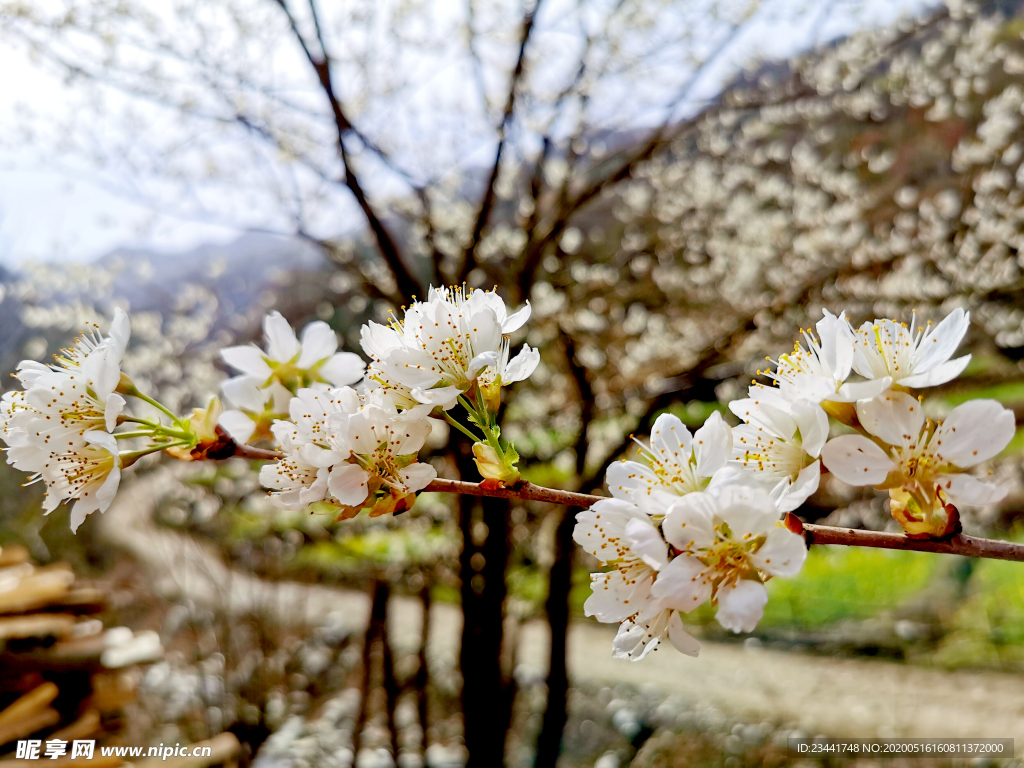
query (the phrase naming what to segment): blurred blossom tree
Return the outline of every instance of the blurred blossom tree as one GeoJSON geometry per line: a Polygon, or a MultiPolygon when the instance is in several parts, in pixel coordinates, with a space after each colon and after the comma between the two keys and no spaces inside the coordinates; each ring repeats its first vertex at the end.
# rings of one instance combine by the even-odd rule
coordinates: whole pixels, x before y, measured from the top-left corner
{"type": "MultiPolygon", "coordinates": [[[[337,315],[353,326],[386,313],[440,283],[496,286],[510,305],[533,302],[528,342],[541,350],[543,365],[502,418],[524,458],[568,457],[580,491],[600,487],[608,467],[630,448],[629,431],[649,432],[658,414],[674,404],[734,399],[755,370],[749,365],[831,307],[861,318],[969,305],[982,331],[975,340],[987,352],[1024,349],[1024,318],[1013,307],[1020,298],[1020,119],[1024,50],[1015,21],[984,5],[956,4],[880,31],[865,31],[792,63],[754,68],[713,100],[709,86],[745,32],[773,15],[803,13],[796,4],[776,2],[614,2],[318,4],[311,0],[215,3],[56,2],[39,6],[0,1],[1,28],[77,85],[65,124],[27,111],[11,140],[92,159],[109,183],[182,215],[299,236],[324,249],[346,273],[337,315]]],[[[514,690],[505,631],[505,575],[512,547],[508,500],[460,497],[465,731],[473,764],[500,765],[514,690]]],[[[554,765],[566,716],[565,648],[575,515],[565,510],[557,528],[547,605],[553,635],[548,703],[538,747],[537,765],[554,765]]],[[[454,461],[462,477],[476,476],[471,453],[456,453],[454,461]]]]}

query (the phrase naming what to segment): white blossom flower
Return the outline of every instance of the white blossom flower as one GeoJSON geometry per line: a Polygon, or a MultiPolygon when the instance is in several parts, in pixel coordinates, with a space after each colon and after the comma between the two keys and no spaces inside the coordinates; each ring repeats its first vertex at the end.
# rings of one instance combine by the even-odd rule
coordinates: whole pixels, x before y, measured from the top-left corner
{"type": "Polygon", "coordinates": [[[876,380],[889,379],[893,385],[908,388],[923,388],[945,383],[955,378],[964,370],[971,359],[970,355],[951,359],[969,327],[970,315],[958,307],[933,328],[930,323],[913,331],[914,319],[910,328],[898,321],[877,319],[873,322],[866,322],[857,331],[853,364],[854,370],[865,378],[876,380]]]}
{"type": "Polygon", "coordinates": [[[609,467],[606,478],[609,489],[614,497],[632,502],[652,514],[662,514],[672,497],[705,490],[723,479],[723,475],[715,476],[729,464],[733,446],[732,432],[719,413],[715,411],[693,435],[677,416],[663,413],[654,423],[649,447],[637,441],[646,464],[634,461],[620,461],[609,467]]]}
{"type": "Polygon", "coordinates": [[[313,387],[324,389],[354,384],[364,376],[365,364],[359,356],[349,352],[337,352],[338,340],[334,331],[323,321],[315,321],[305,326],[300,340],[285,318],[276,310],[264,317],[265,351],[253,344],[235,346],[222,349],[221,356],[225,363],[240,373],[222,384],[224,397],[235,407],[222,412],[219,424],[237,443],[245,443],[252,439],[260,424],[287,413],[287,403],[298,389],[313,387]]]}
{"type": "Polygon", "coordinates": [[[283,455],[280,459],[263,465],[260,470],[260,481],[263,486],[272,489],[271,500],[278,507],[288,510],[297,510],[324,499],[327,493],[329,468],[313,466],[301,459],[300,450],[308,444],[299,438],[299,431],[295,424],[278,420],[271,428],[275,439],[283,455]]]}
{"type": "MultiPolygon", "coordinates": [[[[447,407],[454,403],[459,393],[466,391],[486,368],[498,365],[505,336],[521,327],[530,315],[530,303],[510,315],[504,303],[496,293],[472,289],[467,296],[463,288],[431,289],[427,301],[416,302],[407,309],[402,320],[392,320],[388,326],[369,321],[362,329],[361,343],[364,351],[372,360],[370,375],[385,386],[408,391],[411,398],[418,402],[447,407]],[[443,390],[441,399],[431,394],[431,390],[443,390]]],[[[525,358],[521,352],[509,365],[516,365],[505,373],[522,374],[529,366],[531,355],[528,351],[525,358]]]]}
{"type": "Polygon", "coordinates": [[[116,440],[110,433],[99,431],[85,432],[82,445],[72,452],[57,454],[51,454],[41,469],[39,475],[48,487],[43,505],[44,511],[47,515],[63,501],[77,500],[71,510],[70,521],[71,530],[75,532],[88,515],[95,511],[105,512],[113,500],[119,485],[121,474],[121,463],[116,440]]]}
{"type": "Polygon", "coordinates": [[[301,508],[314,501],[326,500],[352,514],[371,503],[377,512],[392,510],[394,501],[379,502],[388,494],[396,500],[405,498],[425,487],[437,476],[433,466],[415,461],[430,429],[429,422],[402,420],[392,401],[378,390],[371,390],[362,398],[350,387],[323,390],[301,389],[289,406],[291,421],[276,421],[272,431],[284,450],[284,458],[261,469],[261,482],[279,492],[273,496],[275,503],[290,509],[301,508]]]}
{"type": "Polygon", "coordinates": [[[613,645],[613,656],[638,661],[654,650],[667,635],[671,643],[683,653],[696,656],[700,644],[686,632],[681,620],[671,608],[666,609],[650,593],[659,570],[669,564],[668,547],[648,514],[632,503],[618,499],[603,499],[577,515],[573,538],[583,548],[612,570],[591,574],[592,593],[584,605],[585,614],[605,623],[620,622],[620,628],[613,645]]]}
{"type": "Polygon", "coordinates": [[[667,636],[672,645],[680,652],[693,657],[698,656],[700,647],[699,641],[687,632],[678,611],[671,608],[662,608],[659,603],[654,603],[643,611],[621,623],[613,641],[613,657],[639,661],[646,657],[650,652],[657,649],[667,636]]]}
{"type": "Polygon", "coordinates": [[[795,510],[818,488],[820,477],[820,453],[828,437],[829,427],[828,417],[821,407],[805,400],[788,403],[766,403],[751,399],[744,399],[731,402],[729,409],[746,423],[733,428],[733,461],[771,489],[771,496],[779,510],[785,512],[795,510]]]}
{"type": "Polygon", "coordinates": [[[905,393],[890,391],[875,399],[858,402],[856,408],[859,421],[865,430],[889,446],[887,451],[864,435],[844,435],[831,439],[822,450],[822,458],[829,470],[839,479],[852,485],[889,489],[893,514],[910,533],[943,534],[950,520],[945,505],[979,505],[998,502],[1006,495],[1006,488],[976,478],[964,471],[993,457],[1005,448],[1015,433],[1014,414],[994,400],[972,400],[954,408],[941,423],[926,420],[920,401],[905,393]]]}
{"type": "Polygon", "coordinates": [[[872,397],[890,386],[891,380],[875,380],[863,382],[848,382],[854,359],[854,332],[843,312],[837,317],[824,309],[823,317],[816,325],[817,336],[806,330],[801,332],[807,349],[796,343],[792,353],[780,355],[774,372],[768,371],[763,372],[775,381],[776,388],[755,385],[750,388],[750,398],[770,402],[779,399],[783,401],[807,400],[815,404],[827,401],[851,403],[859,399],[872,397]]]}
{"type": "Polygon", "coordinates": [[[384,485],[395,495],[409,495],[423,489],[436,477],[436,470],[430,465],[414,460],[431,429],[427,421],[400,421],[396,411],[379,405],[366,405],[353,415],[332,417],[333,423],[332,430],[338,432],[343,427],[346,432],[343,437],[350,447],[351,457],[347,462],[333,465],[329,478],[330,494],[345,506],[356,507],[365,503],[368,496],[384,485]]]}
{"type": "Polygon", "coordinates": [[[513,383],[525,380],[536,370],[540,361],[540,351],[525,344],[517,355],[509,361],[510,341],[505,337],[501,342],[496,363],[484,369],[478,376],[478,384],[492,412],[496,412],[500,404],[500,389],[513,383]]]}
{"type": "Polygon", "coordinates": [[[679,552],[659,573],[650,593],[664,607],[689,612],[707,600],[717,602],[717,619],[722,626],[735,632],[748,632],[754,629],[761,617],[768,598],[763,575],[791,577],[798,573],[806,557],[806,545],[802,537],[778,525],[779,511],[764,491],[746,486],[726,486],[719,491],[690,494],[672,503],[662,524],[663,537],[679,552]]]}
{"type": "Polygon", "coordinates": [[[95,331],[80,336],[73,345],[57,356],[54,364],[46,365],[33,361],[21,361],[15,376],[25,389],[19,392],[8,392],[3,396],[2,438],[8,447],[7,463],[33,475],[33,481],[43,479],[48,485],[48,512],[64,499],[81,498],[73,515],[73,527],[77,527],[90,511],[110,503],[105,490],[100,496],[90,473],[81,467],[106,462],[108,457],[103,448],[109,442],[99,436],[113,432],[125,405],[125,398],[115,391],[121,382],[120,364],[129,338],[130,326],[126,313],[119,309],[115,313],[109,332],[104,336],[95,331]]]}

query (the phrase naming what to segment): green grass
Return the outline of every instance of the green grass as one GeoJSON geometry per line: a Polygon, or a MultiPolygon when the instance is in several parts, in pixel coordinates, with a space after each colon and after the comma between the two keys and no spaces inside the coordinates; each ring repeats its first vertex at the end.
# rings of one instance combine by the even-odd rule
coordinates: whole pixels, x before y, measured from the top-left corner
{"type": "Polygon", "coordinates": [[[1016,381],[1010,381],[979,387],[951,392],[942,396],[942,401],[953,407],[973,399],[994,399],[1003,403],[1024,402],[1024,382],[1016,381]]]}
{"type": "Polygon", "coordinates": [[[768,583],[769,599],[762,626],[785,625],[807,627],[818,627],[845,619],[866,618],[898,605],[927,585],[937,566],[937,558],[932,554],[849,547],[815,547],[810,552],[802,572],[795,579],[773,579],[768,583]]]}
{"type": "Polygon", "coordinates": [[[949,631],[934,655],[934,661],[945,666],[1009,666],[1024,667],[1024,577],[1019,563],[994,560],[982,560],[977,562],[971,583],[969,597],[955,611],[949,631]]]}
{"type": "MultiPolygon", "coordinates": [[[[803,570],[794,579],[773,579],[768,582],[769,600],[759,628],[781,628],[813,629],[848,619],[864,619],[900,604],[928,584],[937,564],[936,558],[930,554],[849,547],[815,547],[810,551],[803,570]]],[[[696,624],[708,624],[714,621],[714,608],[706,604],[689,618],[696,624]]]]}

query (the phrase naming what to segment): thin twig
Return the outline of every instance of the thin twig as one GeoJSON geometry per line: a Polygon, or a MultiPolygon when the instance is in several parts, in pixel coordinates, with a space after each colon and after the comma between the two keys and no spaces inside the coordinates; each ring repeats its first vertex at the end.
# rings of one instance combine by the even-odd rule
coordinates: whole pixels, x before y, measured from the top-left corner
{"type": "Polygon", "coordinates": [[[237,445],[236,443],[235,448],[234,456],[254,460],[265,460],[272,461],[282,458],[282,453],[278,451],[259,448],[246,445],[237,445]]]}
{"type": "MultiPolygon", "coordinates": [[[[988,539],[962,534],[944,540],[931,540],[913,539],[903,534],[807,524],[802,526],[808,544],[826,544],[917,551],[1024,562],[1024,544],[988,539]]],[[[437,479],[427,486],[426,491],[454,493],[540,501],[578,507],[588,507],[605,497],[547,488],[528,483],[512,488],[489,489],[476,483],[437,479]]]]}
{"type": "MultiPolygon", "coordinates": [[[[826,544],[927,552],[1024,562],[1024,544],[988,539],[962,534],[947,539],[937,540],[914,539],[902,534],[808,524],[802,526],[808,544],[826,544]]],[[[486,487],[482,484],[456,480],[435,479],[423,490],[432,492],[526,500],[586,508],[605,497],[543,487],[525,481],[513,487],[497,488],[486,487]]],[[[252,459],[280,459],[278,452],[238,445],[235,455],[252,459]]]]}
{"type": "Polygon", "coordinates": [[[493,164],[484,189],[470,241],[465,250],[463,263],[457,283],[463,282],[477,265],[477,252],[495,200],[497,182],[501,167],[503,155],[516,105],[516,98],[526,66],[526,52],[535,20],[540,8],[541,0],[538,1],[535,7],[524,15],[517,59],[511,76],[506,104],[498,129],[498,141],[493,164]]]}

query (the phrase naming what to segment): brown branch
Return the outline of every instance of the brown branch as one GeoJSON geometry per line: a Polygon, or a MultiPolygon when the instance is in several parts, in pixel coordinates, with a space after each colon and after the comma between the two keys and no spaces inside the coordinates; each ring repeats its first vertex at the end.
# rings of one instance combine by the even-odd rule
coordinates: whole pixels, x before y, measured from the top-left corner
{"type": "Polygon", "coordinates": [[[513,488],[487,488],[478,483],[438,478],[431,482],[424,490],[432,492],[451,493],[465,495],[536,501],[580,507],[588,507],[601,497],[578,493],[547,488],[524,482],[513,488]]]}
{"type": "MultiPolygon", "coordinates": [[[[937,540],[912,539],[903,534],[807,524],[802,526],[808,544],[826,544],[927,552],[983,558],[1024,562],[1024,544],[988,539],[962,534],[947,539],[937,540]]],[[[586,509],[605,497],[543,487],[525,481],[511,488],[493,488],[477,483],[439,478],[431,482],[424,490],[431,492],[535,501],[586,509]]],[[[278,452],[238,445],[235,455],[253,459],[280,459],[278,452]]]]}
{"type": "MultiPolygon", "coordinates": [[[[1024,562],[1024,544],[988,539],[962,534],[944,540],[931,540],[913,539],[903,534],[816,525],[802,525],[807,544],[826,544],[927,552],[1024,562]]],[[[424,490],[431,491],[540,501],[576,507],[589,507],[605,497],[546,488],[526,482],[513,488],[490,489],[476,483],[437,479],[424,490]]]]}
{"type": "Polygon", "coordinates": [[[368,199],[360,181],[353,168],[344,139],[346,133],[355,130],[344,111],[333,87],[330,58],[325,48],[315,4],[311,0],[310,6],[322,51],[318,56],[309,46],[285,0],[275,0],[285,14],[293,34],[315,72],[331,109],[337,132],[337,146],[344,172],[344,182],[354,196],[372,231],[381,254],[393,272],[402,299],[409,300],[421,290],[419,283],[411,273],[401,257],[397,245],[368,199]]]}
{"type": "Polygon", "coordinates": [[[283,454],[279,451],[259,448],[246,445],[236,445],[233,456],[247,459],[272,461],[282,458],[283,454]]]}
{"type": "Polygon", "coordinates": [[[496,196],[496,186],[509,128],[515,110],[516,96],[525,68],[525,55],[531,32],[542,0],[538,0],[533,9],[526,12],[523,18],[522,30],[518,55],[511,77],[508,94],[503,115],[498,127],[499,138],[493,165],[487,181],[470,241],[466,249],[462,267],[456,283],[464,282],[476,265],[476,254],[496,196]]]}

